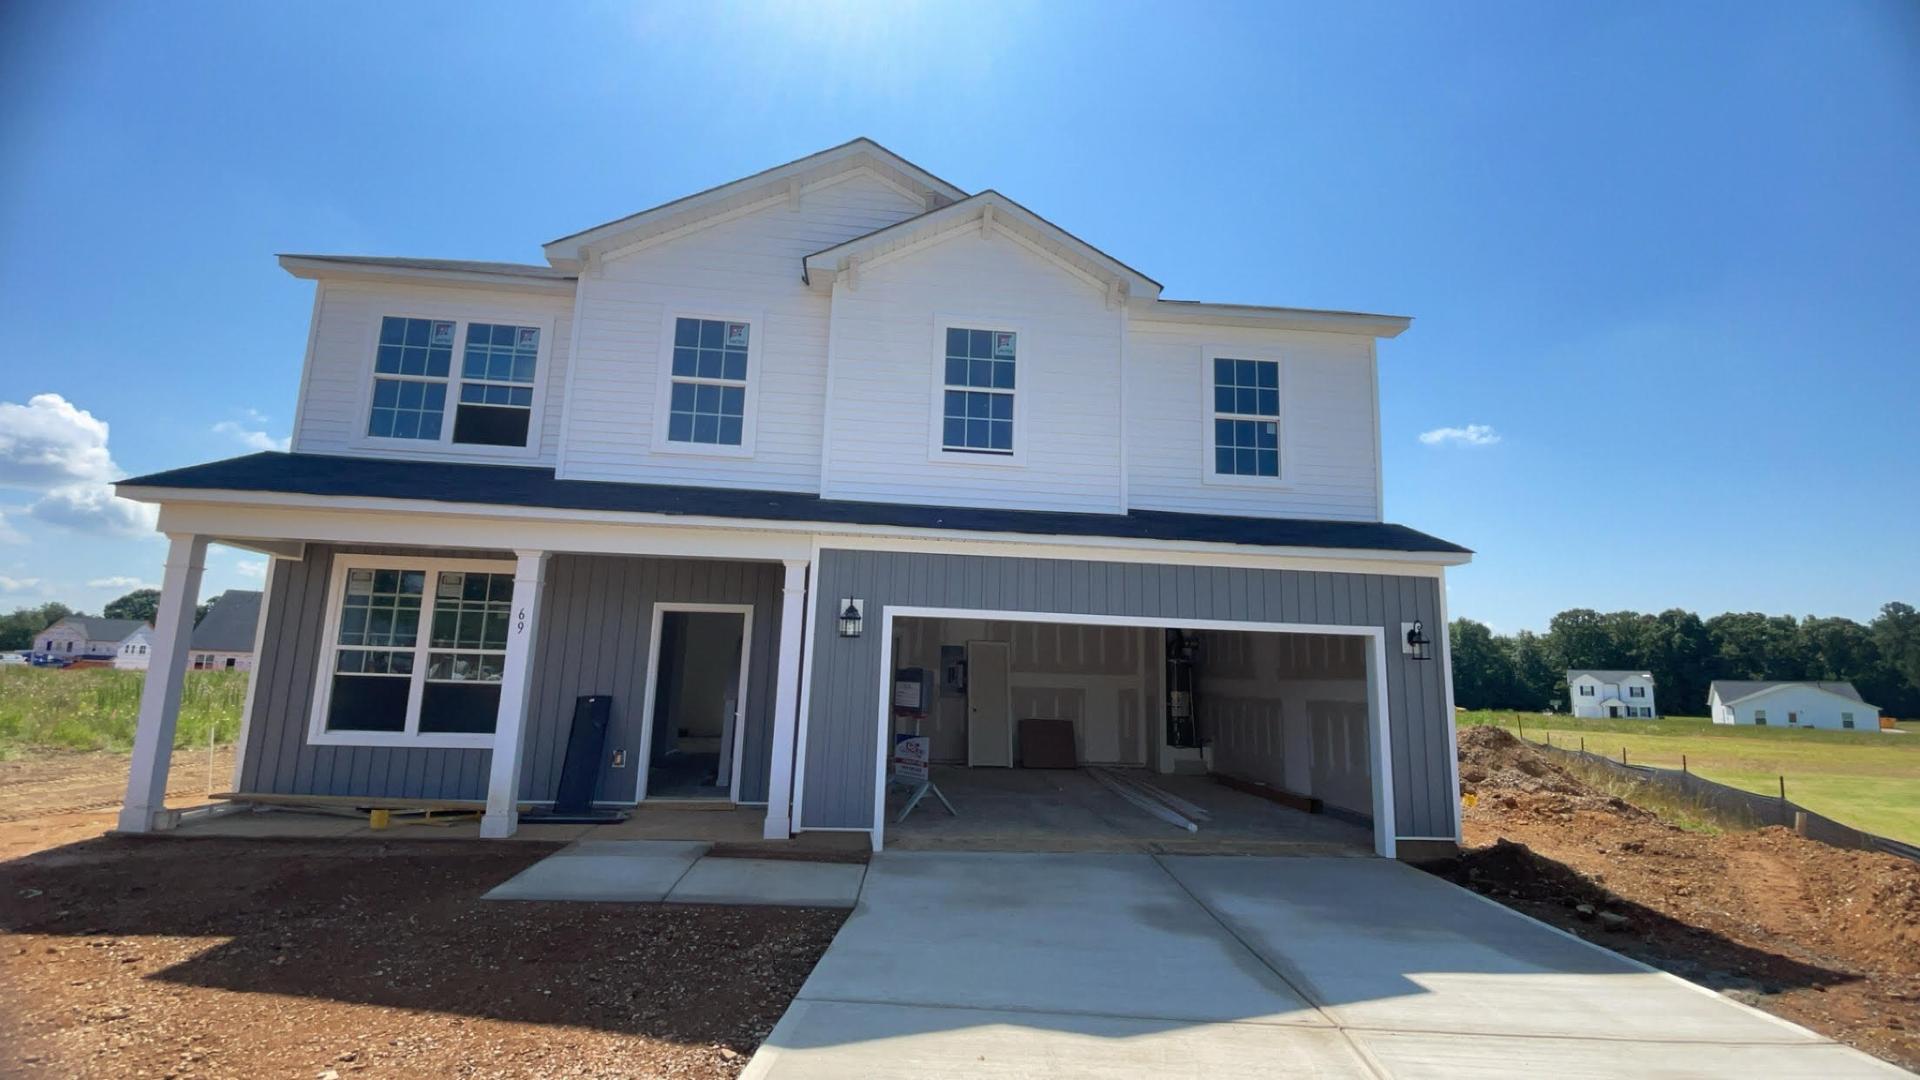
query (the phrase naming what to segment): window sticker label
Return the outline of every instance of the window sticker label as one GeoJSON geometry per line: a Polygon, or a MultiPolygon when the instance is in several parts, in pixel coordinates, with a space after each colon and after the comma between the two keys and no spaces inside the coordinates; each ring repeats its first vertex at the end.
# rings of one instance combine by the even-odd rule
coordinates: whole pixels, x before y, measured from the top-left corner
{"type": "Polygon", "coordinates": [[[1015,334],[1011,332],[996,332],[994,339],[994,349],[996,357],[1013,357],[1015,353],[1015,334]]]}
{"type": "Polygon", "coordinates": [[[347,589],[348,595],[357,596],[369,596],[373,594],[374,578],[374,572],[370,570],[350,570],[347,589]]]}
{"type": "Polygon", "coordinates": [[[730,347],[743,348],[747,346],[748,336],[748,324],[731,322],[726,324],[726,345],[730,347]]]}
{"type": "Polygon", "coordinates": [[[523,327],[518,329],[517,347],[525,349],[537,348],[538,336],[538,328],[523,327]]]}
{"type": "Polygon", "coordinates": [[[436,596],[443,599],[459,599],[463,591],[465,574],[460,572],[444,572],[439,575],[436,596]]]}
{"type": "Polygon", "coordinates": [[[454,338],[454,328],[455,324],[451,321],[435,321],[432,325],[432,344],[436,346],[451,346],[454,338]]]}

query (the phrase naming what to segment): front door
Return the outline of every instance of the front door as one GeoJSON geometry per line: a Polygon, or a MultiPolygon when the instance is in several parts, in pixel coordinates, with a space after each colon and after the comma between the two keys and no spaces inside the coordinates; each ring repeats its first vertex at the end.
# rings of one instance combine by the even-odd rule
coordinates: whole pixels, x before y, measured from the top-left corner
{"type": "Polygon", "coordinates": [[[644,796],[648,799],[737,799],[735,761],[744,694],[748,613],[735,610],[681,610],[663,608],[658,614],[646,744],[647,775],[644,796]]]}
{"type": "Polygon", "coordinates": [[[1009,667],[1009,644],[1002,642],[973,641],[967,644],[968,671],[967,694],[968,724],[968,765],[975,767],[1011,767],[1013,763],[1013,728],[1011,712],[1009,667]]]}

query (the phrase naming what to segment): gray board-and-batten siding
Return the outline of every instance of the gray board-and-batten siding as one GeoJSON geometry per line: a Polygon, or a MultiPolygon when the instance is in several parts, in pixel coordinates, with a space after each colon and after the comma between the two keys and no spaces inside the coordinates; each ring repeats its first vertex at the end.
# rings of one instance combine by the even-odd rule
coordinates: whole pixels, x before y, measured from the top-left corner
{"type": "Polygon", "coordinates": [[[869,828],[872,824],[881,684],[882,611],[893,606],[1381,627],[1389,628],[1385,685],[1389,705],[1395,832],[1409,838],[1453,835],[1452,741],[1440,662],[1410,660],[1393,641],[1403,621],[1440,626],[1438,578],[1389,575],[831,549],[821,551],[815,579],[817,602],[802,806],[803,828],[869,828]],[[836,600],[861,597],[869,629],[857,638],[838,637],[836,600]]]}
{"type": "MultiPolygon", "coordinates": [[[[775,563],[633,557],[554,555],[548,564],[520,786],[522,801],[549,801],[555,794],[576,696],[607,693],[614,698],[598,797],[609,802],[631,802],[646,758],[640,747],[643,701],[655,602],[750,604],[754,607],[739,800],[758,803],[767,799],[773,687],[783,568],[775,563]],[[625,768],[611,767],[615,748],[627,749],[625,768]]],[[[485,799],[490,749],[311,745],[306,736],[322,645],[328,588],[335,557],[344,553],[456,558],[495,557],[511,562],[511,553],[309,545],[304,560],[276,560],[244,758],[241,790],[258,793],[447,799],[485,799]]]]}

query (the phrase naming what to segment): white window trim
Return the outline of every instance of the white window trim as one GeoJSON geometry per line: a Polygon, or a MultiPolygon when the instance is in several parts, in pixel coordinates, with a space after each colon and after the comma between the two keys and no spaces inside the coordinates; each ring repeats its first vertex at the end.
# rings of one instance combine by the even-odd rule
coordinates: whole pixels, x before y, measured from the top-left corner
{"type": "Polygon", "coordinates": [[[766,316],[762,311],[714,310],[686,307],[669,307],[661,321],[651,448],[652,452],[697,457],[740,459],[754,457],[757,429],[757,395],[763,363],[763,341],[766,334],[766,316]],[[681,318],[745,323],[750,327],[742,422],[742,443],[738,446],[671,441],[668,437],[671,408],[672,364],[677,319],[681,318]]]}
{"type": "Polygon", "coordinates": [[[929,461],[942,464],[999,468],[1024,468],[1027,464],[1029,393],[1032,371],[1026,358],[1032,354],[1032,340],[1024,323],[997,318],[946,314],[935,314],[930,342],[929,461]],[[947,449],[944,443],[944,395],[948,388],[945,377],[946,343],[947,330],[954,328],[1015,333],[1016,337],[1015,386],[1012,391],[989,391],[1013,396],[1013,446],[1011,454],[947,449]]]}
{"type": "Polygon", "coordinates": [[[358,394],[351,447],[404,454],[408,452],[476,458],[501,458],[518,461],[540,457],[546,396],[552,362],[555,320],[551,315],[538,315],[510,308],[487,310],[441,308],[431,305],[385,306],[370,300],[371,325],[363,343],[358,394]],[[540,333],[526,447],[457,443],[452,439],[457,412],[463,357],[470,324],[535,326],[540,333]],[[368,434],[375,379],[385,377],[427,382],[436,381],[426,377],[384,375],[375,371],[381,324],[388,317],[454,322],[457,329],[446,383],[447,395],[440,437],[434,440],[379,437],[368,434]]]}
{"type": "MultiPolygon", "coordinates": [[[[338,633],[348,572],[359,569],[422,570],[431,577],[443,570],[514,574],[515,561],[362,555],[342,555],[335,558],[328,589],[326,615],[307,736],[311,745],[408,747],[415,748],[491,748],[494,744],[494,733],[418,733],[421,693],[426,677],[426,647],[416,639],[416,662],[411,684],[404,732],[333,731],[325,728],[338,647],[338,633]]],[[[420,635],[430,634],[434,596],[433,582],[429,580],[422,600],[420,635]]]]}
{"type": "Polygon", "coordinates": [[[1290,420],[1290,364],[1286,356],[1267,347],[1221,344],[1202,346],[1199,384],[1204,428],[1201,434],[1201,479],[1204,484],[1229,487],[1251,487],[1272,490],[1292,489],[1296,481],[1292,433],[1295,425],[1290,420]],[[1276,363],[1278,373],[1279,415],[1273,418],[1279,428],[1279,475],[1275,477],[1218,474],[1215,470],[1215,421],[1221,416],[1215,408],[1213,364],[1220,358],[1270,362],[1276,363]]]}

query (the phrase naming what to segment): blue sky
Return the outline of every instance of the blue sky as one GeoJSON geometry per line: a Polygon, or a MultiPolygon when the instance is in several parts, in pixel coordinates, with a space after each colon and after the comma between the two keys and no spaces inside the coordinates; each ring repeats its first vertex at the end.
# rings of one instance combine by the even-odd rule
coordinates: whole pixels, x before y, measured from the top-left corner
{"type": "MultiPolygon", "coordinates": [[[[1190,5],[1042,4],[506,5],[502,4],[82,5],[16,0],[0,8],[0,325],[0,607],[54,598],[94,610],[130,582],[157,581],[164,545],[97,493],[103,478],[230,456],[287,436],[312,292],[273,263],[275,251],[315,251],[537,261],[542,241],[865,134],[969,190],[993,186],[1167,284],[1167,296],[1413,314],[1414,329],[1382,348],[1387,517],[1477,548],[1478,560],[1452,576],[1452,610],[1513,631],[1568,607],[1769,611],[1869,618],[1884,600],[1920,601],[1920,346],[1920,9],[1908,3],[1190,5]],[[1473,425],[1493,434],[1423,443],[1421,434],[1473,425]]],[[[222,550],[210,562],[207,592],[250,584],[258,560],[222,550]]]]}

